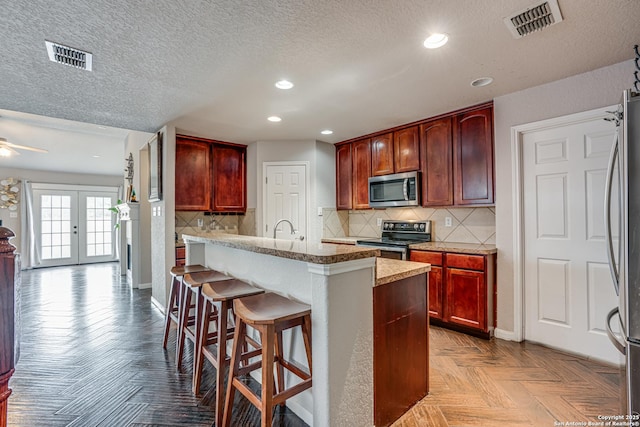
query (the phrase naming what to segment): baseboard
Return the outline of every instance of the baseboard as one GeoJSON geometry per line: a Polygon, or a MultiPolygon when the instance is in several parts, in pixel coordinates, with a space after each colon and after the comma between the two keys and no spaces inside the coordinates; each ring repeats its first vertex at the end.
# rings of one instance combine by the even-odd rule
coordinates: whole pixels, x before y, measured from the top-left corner
{"type": "Polygon", "coordinates": [[[165,313],[165,306],[158,301],[157,299],[152,296],[151,297],[151,302],[155,307],[161,311],[164,316],[165,313]]]}
{"type": "Polygon", "coordinates": [[[516,340],[516,335],[514,331],[509,331],[497,328],[494,331],[494,336],[499,339],[510,341],[522,341],[517,339],[516,340]]]}
{"type": "Polygon", "coordinates": [[[152,283],[141,283],[136,287],[139,289],[150,289],[152,287],[152,283]]]}

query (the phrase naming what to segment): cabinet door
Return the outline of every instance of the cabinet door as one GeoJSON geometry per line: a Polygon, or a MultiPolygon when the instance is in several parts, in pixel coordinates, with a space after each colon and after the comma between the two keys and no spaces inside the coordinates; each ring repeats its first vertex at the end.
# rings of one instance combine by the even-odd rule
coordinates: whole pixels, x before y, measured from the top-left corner
{"type": "Polygon", "coordinates": [[[412,250],[410,253],[410,260],[418,262],[431,263],[431,270],[428,275],[428,299],[429,314],[430,318],[443,319],[443,283],[442,252],[418,251],[412,250]]]}
{"type": "Polygon", "coordinates": [[[352,146],[350,143],[336,146],[336,205],[337,209],[352,209],[353,204],[352,195],[352,146]]]}
{"type": "Polygon", "coordinates": [[[375,176],[390,174],[394,173],[394,162],[393,133],[388,133],[371,138],[372,168],[372,174],[375,176]]]}
{"type": "Polygon", "coordinates": [[[395,173],[409,172],[419,170],[420,166],[419,149],[419,126],[414,126],[409,128],[394,132],[394,165],[395,173]]]}
{"type": "Polygon", "coordinates": [[[352,142],[353,172],[353,209],[369,209],[368,179],[371,175],[371,142],[369,138],[364,140],[356,141],[352,142]]]}
{"type": "Polygon", "coordinates": [[[206,142],[192,140],[176,137],[175,192],[175,211],[209,211],[211,203],[211,186],[210,145],[206,142]]]}
{"type": "Polygon", "coordinates": [[[426,123],[420,126],[421,146],[420,145],[422,181],[422,206],[448,206],[453,204],[453,187],[452,138],[452,121],[450,117],[426,123]]]}
{"type": "Polygon", "coordinates": [[[454,130],[454,181],[455,185],[454,198],[454,204],[459,205],[482,204],[494,204],[493,130],[493,122],[492,107],[482,109],[461,114],[456,116],[454,130]]]}
{"type": "Polygon", "coordinates": [[[446,289],[444,313],[445,321],[456,324],[484,331],[488,330],[486,321],[487,311],[487,300],[485,280],[485,276],[483,272],[446,267],[446,289]]]}
{"type": "Polygon", "coordinates": [[[246,161],[245,159],[246,147],[227,146],[214,144],[212,148],[213,178],[213,196],[212,211],[219,212],[246,212],[246,161]]]}

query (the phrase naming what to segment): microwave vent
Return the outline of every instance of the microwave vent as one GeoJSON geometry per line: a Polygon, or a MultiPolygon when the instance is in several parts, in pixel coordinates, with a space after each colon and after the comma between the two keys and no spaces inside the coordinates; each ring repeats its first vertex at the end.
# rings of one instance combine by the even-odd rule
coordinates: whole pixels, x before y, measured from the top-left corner
{"type": "Polygon", "coordinates": [[[558,23],[563,20],[557,1],[558,0],[547,0],[543,2],[535,4],[510,16],[503,18],[505,24],[515,38],[521,38],[527,35],[558,23]]]}

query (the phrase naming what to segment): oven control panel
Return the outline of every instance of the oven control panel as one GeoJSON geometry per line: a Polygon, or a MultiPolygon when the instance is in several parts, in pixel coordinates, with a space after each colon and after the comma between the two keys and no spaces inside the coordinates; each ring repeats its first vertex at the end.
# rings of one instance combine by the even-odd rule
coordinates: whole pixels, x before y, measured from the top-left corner
{"type": "Polygon", "coordinates": [[[430,234],[431,232],[431,221],[426,220],[424,221],[383,221],[382,226],[382,231],[399,232],[423,233],[430,234]]]}

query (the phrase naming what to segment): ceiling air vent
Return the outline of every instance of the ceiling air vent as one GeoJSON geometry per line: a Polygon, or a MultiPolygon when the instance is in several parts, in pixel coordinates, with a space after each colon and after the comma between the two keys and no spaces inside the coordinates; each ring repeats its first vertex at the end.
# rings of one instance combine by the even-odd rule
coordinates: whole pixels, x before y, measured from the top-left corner
{"type": "Polygon", "coordinates": [[[538,3],[503,19],[503,20],[515,38],[520,38],[529,34],[560,22],[563,20],[557,1],[558,0],[547,0],[542,3],[538,3]]]}
{"type": "Polygon", "coordinates": [[[92,70],[92,54],[88,52],[83,51],[63,45],[51,42],[45,40],[48,56],[51,61],[71,66],[77,68],[90,71],[92,70]]]}

